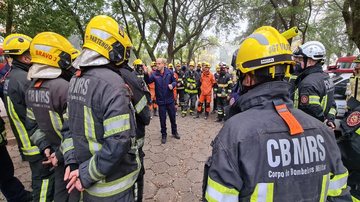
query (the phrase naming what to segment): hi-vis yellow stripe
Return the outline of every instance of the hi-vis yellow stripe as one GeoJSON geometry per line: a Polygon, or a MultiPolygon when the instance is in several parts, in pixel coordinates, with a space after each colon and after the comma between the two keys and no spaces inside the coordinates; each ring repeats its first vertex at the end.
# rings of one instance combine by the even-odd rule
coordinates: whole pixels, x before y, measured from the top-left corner
{"type": "Polygon", "coordinates": [[[21,147],[22,153],[25,155],[33,155],[40,154],[39,150],[36,146],[32,146],[27,132],[24,126],[15,110],[15,109],[11,100],[8,96],[7,98],[8,110],[10,117],[14,124],[20,139],[21,143],[23,147],[21,147]]]}
{"type": "Polygon", "coordinates": [[[274,183],[258,183],[256,186],[254,191],[252,195],[251,196],[250,201],[253,202],[272,202],[273,200],[274,187],[274,183]]]}
{"type": "Polygon", "coordinates": [[[62,121],[59,115],[55,112],[50,110],[49,113],[53,129],[59,137],[61,141],[63,138],[61,134],[61,130],[63,125],[62,122],[62,121]]]}
{"type": "Polygon", "coordinates": [[[92,112],[91,108],[84,106],[84,123],[85,135],[88,141],[89,145],[89,149],[92,155],[94,155],[96,151],[98,151],[101,149],[102,145],[98,143],[96,138],[94,121],[92,116],[92,112]]]}
{"type": "Polygon", "coordinates": [[[229,188],[213,180],[209,177],[208,178],[206,191],[205,198],[210,202],[219,202],[223,201],[232,202],[237,202],[239,193],[236,189],[232,188],[229,188]]]}

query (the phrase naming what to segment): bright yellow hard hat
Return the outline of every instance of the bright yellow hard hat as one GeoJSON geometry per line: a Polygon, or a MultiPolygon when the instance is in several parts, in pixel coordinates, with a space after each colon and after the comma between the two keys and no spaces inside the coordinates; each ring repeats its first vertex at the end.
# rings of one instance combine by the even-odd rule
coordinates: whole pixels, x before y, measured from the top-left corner
{"type": "MultiPolygon", "coordinates": [[[[251,72],[252,71],[267,67],[273,67],[276,65],[286,64],[291,65],[295,65],[295,63],[292,59],[292,53],[288,42],[275,28],[268,26],[264,26],[257,29],[248,37],[241,43],[236,60],[236,67],[243,73],[251,72]]],[[[274,77],[274,69],[269,69],[269,73],[273,73],[274,77]]],[[[287,73],[290,67],[287,67],[286,69],[287,73]]]]}
{"type": "Polygon", "coordinates": [[[360,63],[360,54],[356,57],[358,58],[355,58],[353,62],[356,63],[360,63]]]}
{"type": "Polygon", "coordinates": [[[176,66],[179,67],[182,65],[178,62],[177,64],[176,62],[176,66]]]}
{"type": "Polygon", "coordinates": [[[169,68],[173,68],[173,64],[171,63],[169,64],[168,65],[169,68]]]}
{"type": "Polygon", "coordinates": [[[154,61],[152,61],[150,66],[152,67],[156,66],[156,62],[154,61]]]}
{"type": "Polygon", "coordinates": [[[189,64],[189,66],[195,66],[195,64],[192,60],[189,64]]]}
{"type": "Polygon", "coordinates": [[[206,62],[205,65],[205,67],[209,68],[210,66],[210,64],[206,62]]]}
{"type": "Polygon", "coordinates": [[[21,55],[29,49],[32,38],[26,35],[22,34],[11,34],[5,38],[3,44],[3,48],[4,54],[11,55],[21,55]]]}
{"type": "Polygon", "coordinates": [[[137,59],[133,62],[133,66],[138,65],[142,65],[143,63],[141,59],[137,59]]]}
{"type": "Polygon", "coordinates": [[[92,18],[88,24],[86,28],[85,35],[84,47],[95,51],[116,64],[120,64],[129,59],[130,55],[130,50],[132,46],[131,40],[125,32],[123,28],[112,18],[108,16],[103,15],[99,15],[92,18]]]}
{"type": "Polygon", "coordinates": [[[30,53],[32,58],[31,62],[34,63],[43,64],[63,69],[68,69],[71,65],[72,61],[78,56],[80,52],[72,46],[72,45],[67,39],[60,35],[56,33],[52,32],[42,32],[35,36],[30,45],[30,53]]]}

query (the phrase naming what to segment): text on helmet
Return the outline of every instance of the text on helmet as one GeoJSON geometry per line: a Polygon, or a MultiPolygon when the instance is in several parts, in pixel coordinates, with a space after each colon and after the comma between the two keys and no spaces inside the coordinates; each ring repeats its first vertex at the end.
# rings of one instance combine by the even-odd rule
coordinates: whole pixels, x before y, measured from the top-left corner
{"type": "Polygon", "coordinates": [[[286,51],[291,51],[290,45],[289,44],[281,43],[280,44],[276,44],[269,46],[269,53],[271,54],[275,52],[286,51]]]}
{"type": "Polygon", "coordinates": [[[90,40],[99,45],[108,51],[112,50],[111,49],[111,47],[101,39],[93,35],[90,35],[90,40]]]}
{"type": "Polygon", "coordinates": [[[53,58],[53,55],[46,52],[40,50],[36,50],[36,53],[35,54],[43,57],[50,60],[57,61],[57,57],[55,55],[53,58]]]}

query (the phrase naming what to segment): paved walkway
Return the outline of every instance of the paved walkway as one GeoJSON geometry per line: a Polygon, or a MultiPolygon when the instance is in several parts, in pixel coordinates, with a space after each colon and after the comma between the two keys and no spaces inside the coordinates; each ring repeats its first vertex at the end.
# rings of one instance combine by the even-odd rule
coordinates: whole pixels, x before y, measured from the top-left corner
{"type": "MultiPolygon", "coordinates": [[[[177,118],[178,130],[181,137],[180,141],[171,137],[171,132],[169,120],[167,124],[168,128],[168,134],[167,143],[164,145],[161,144],[160,123],[158,117],[154,117],[150,124],[147,128],[144,149],[146,155],[144,164],[146,169],[144,195],[144,201],[158,201],[162,202],[177,201],[182,201],[186,202],[193,201],[199,201],[201,198],[203,171],[204,164],[207,158],[211,153],[211,149],[210,144],[222,126],[222,123],[215,123],[215,115],[211,114],[208,120],[201,119],[194,119],[189,116],[183,118],[179,116],[177,118]]],[[[31,179],[31,175],[27,162],[21,162],[16,144],[13,141],[8,147],[14,163],[15,169],[15,174],[24,184],[27,189],[30,189],[31,179]]],[[[4,199],[0,192],[0,202],[4,199]]]]}

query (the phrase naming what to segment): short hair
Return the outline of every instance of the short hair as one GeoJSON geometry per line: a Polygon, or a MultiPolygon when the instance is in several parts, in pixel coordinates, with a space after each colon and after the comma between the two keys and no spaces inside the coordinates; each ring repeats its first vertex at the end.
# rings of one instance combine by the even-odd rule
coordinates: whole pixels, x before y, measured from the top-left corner
{"type": "Polygon", "coordinates": [[[167,64],[167,60],[164,58],[156,58],[162,62],[160,63],[167,64]]]}

